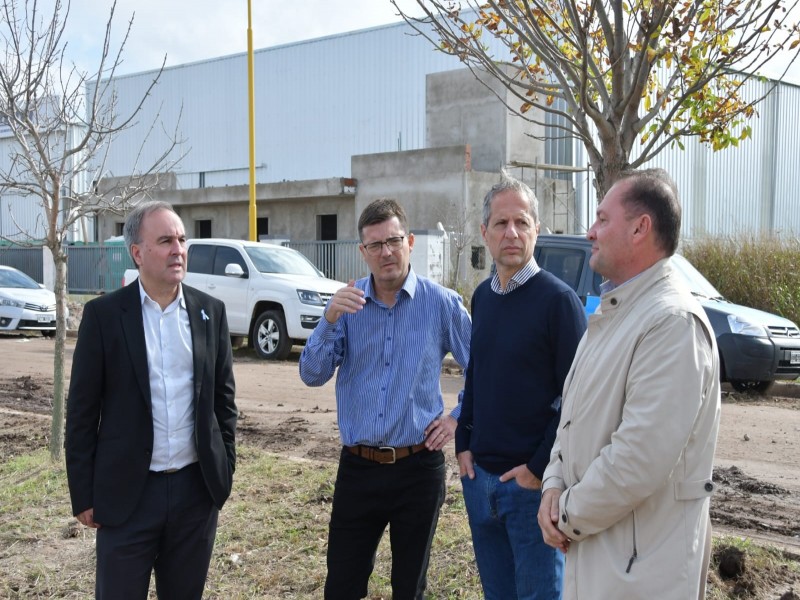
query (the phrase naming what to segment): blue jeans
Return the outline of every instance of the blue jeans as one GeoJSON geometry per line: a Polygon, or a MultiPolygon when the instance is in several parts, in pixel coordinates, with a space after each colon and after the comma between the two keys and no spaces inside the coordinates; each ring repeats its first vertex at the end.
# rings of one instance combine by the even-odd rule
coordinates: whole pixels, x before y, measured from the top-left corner
{"type": "Polygon", "coordinates": [[[563,555],[555,549],[545,544],[537,520],[537,515],[541,499],[541,491],[523,488],[513,480],[503,483],[499,481],[499,476],[486,471],[474,464],[475,478],[462,477],[463,494],[471,528],[475,555],[486,600],[559,600],[561,595],[564,562],[563,555]]]}

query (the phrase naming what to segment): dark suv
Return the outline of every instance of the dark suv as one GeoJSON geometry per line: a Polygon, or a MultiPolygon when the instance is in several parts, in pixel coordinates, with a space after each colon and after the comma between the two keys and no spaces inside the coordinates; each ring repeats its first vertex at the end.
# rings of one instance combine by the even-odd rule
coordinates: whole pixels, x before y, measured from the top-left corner
{"type": "MultiPolygon", "coordinates": [[[[714,287],[682,256],[676,255],[672,260],[675,268],[701,303],[715,332],[721,360],[721,379],[728,382],[738,391],[766,391],[774,380],[792,380],[800,376],[800,329],[789,320],[770,313],[734,304],[724,299],[714,287]]],[[[588,316],[595,311],[599,303],[601,277],[590,269],[591,242],[582,236],[542,234],[538,237],[534,255],[538,264],[558,277],[574,289],[584,304],[588,316]]]]}

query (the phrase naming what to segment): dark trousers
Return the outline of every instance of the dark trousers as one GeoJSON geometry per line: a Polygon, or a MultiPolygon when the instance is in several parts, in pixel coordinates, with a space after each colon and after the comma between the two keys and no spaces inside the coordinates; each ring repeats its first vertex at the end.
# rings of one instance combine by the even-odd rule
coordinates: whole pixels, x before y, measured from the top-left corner
{"type": "Polygon", "coordinates": [[[130,518],[122,526],[100,528],[97,532],[97,554],[96,597],[100,600],[143,600],[147,598],[151,572],[155,571],[157,595],[162,600],[194,600],[202,598],[217,526],[218,510],[213,504],[206,488],[199,466],[196,462],[173,474],[150,474],[139,504],[130,518]]]}
{"type": "Polygon", "coordinates": [[[422,451],[392,464],[379,464],[342,450],[335,487],[328,542],[325,600],[355,600],[367,596],[369,578],[374,566],[376,551],[385,528],[389,524],[392,558],[391,582],[394,600],[415,600],[423,598],[430,550],[445,492],[445,466],[443,452],[422,451]]]}

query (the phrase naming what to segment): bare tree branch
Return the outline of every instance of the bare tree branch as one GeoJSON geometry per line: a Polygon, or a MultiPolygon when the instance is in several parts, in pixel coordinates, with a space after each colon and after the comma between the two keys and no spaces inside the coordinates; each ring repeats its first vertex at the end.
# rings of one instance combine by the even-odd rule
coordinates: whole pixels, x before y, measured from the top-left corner
{"type": "Polygon", "coordinates": [[[792,65],[800,53],[800,26],[790,21],[790,13],[800,5],[800,0],[634,0],[624,3],[617,0],[416,0],[425,15],[419,19],[408,16],[391,0],[408,24],[442,51],[456,56],[475,73],[486,72],[506,88],[507,94],[495,93],[513,113],[540,125],[546,114],[559,115],[571,135],[582,141],[594,171],[598,196],[602,196],[625,168],[642,165],[670,144],[682,144],[681,138],[694,137],[718,150],[738,143],[740,137],[749,135],[747,126],[737,133],[739,126],[756,114],[755,108],[765,95],[752,100],[745,99],[744,86],[782,50],[792,65]]]}
{"type": "Polygon", "coordinates": [[[69,13],[69,1],[55,0],[42,12],[38,0],[3,0],[0,32],[3,54],[0,68],[0,137],[8,156],[0,156],[0,192],[12,194],[29,204],[37,204],[40,210],[31,232],[16,214],[11,215],[16,241],[23,234],[29,238],[42,238],[52,254],[56,272],[57,323],[54,368],[54,409],[50,445],[51,457],[60,457],[63,435],[64,376],[63,371],[67,291],[65,244],[78,222],[105,211],[121,212],[133,198],[147,194],[158,186],[162,175],[172,170],[182,157],[176,155],[178,124],[174,132],[168,133],[165,151],[150,165],[139,165],[142,149],[160,123],[160,113],[156,114],[128,176],[109,185],[101,184],[106,175],[105,164],[115,138],[134,125],[163,70],[164,62],[131,110],[119,115],[116,91],[116,76],[134,23],[131,16],[119,42],[112,40],[112,27],[116,11],[116,1],[112,2],[105,25],[102,48],[91,76],[68,61],[64,33],[69,13]]]}

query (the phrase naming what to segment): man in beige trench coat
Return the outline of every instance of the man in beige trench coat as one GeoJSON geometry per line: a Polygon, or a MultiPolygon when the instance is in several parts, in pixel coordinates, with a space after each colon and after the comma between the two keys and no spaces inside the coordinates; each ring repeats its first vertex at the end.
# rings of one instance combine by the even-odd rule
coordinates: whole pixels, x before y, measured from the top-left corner
{"type": "Polygon", "coordinates": [[[704,596],[710,545],[709,502],[713,490],[712,469],[720,416],[719,360],[714,334],[701,306],[680,281],[669,259],[677,248],[681,213],[675,184],[662,169],[629,173],[612,187],[598,207],[597,218],[587,235],[592,243],[591,267],[606,278],[598,313],[591,316],[564,387],[562,412],[557,436],[543,480],[543,496],[538,518],[546,542],[566,552],[564,599],[595,599],[599,598],[685,600],[704,596]]]}

